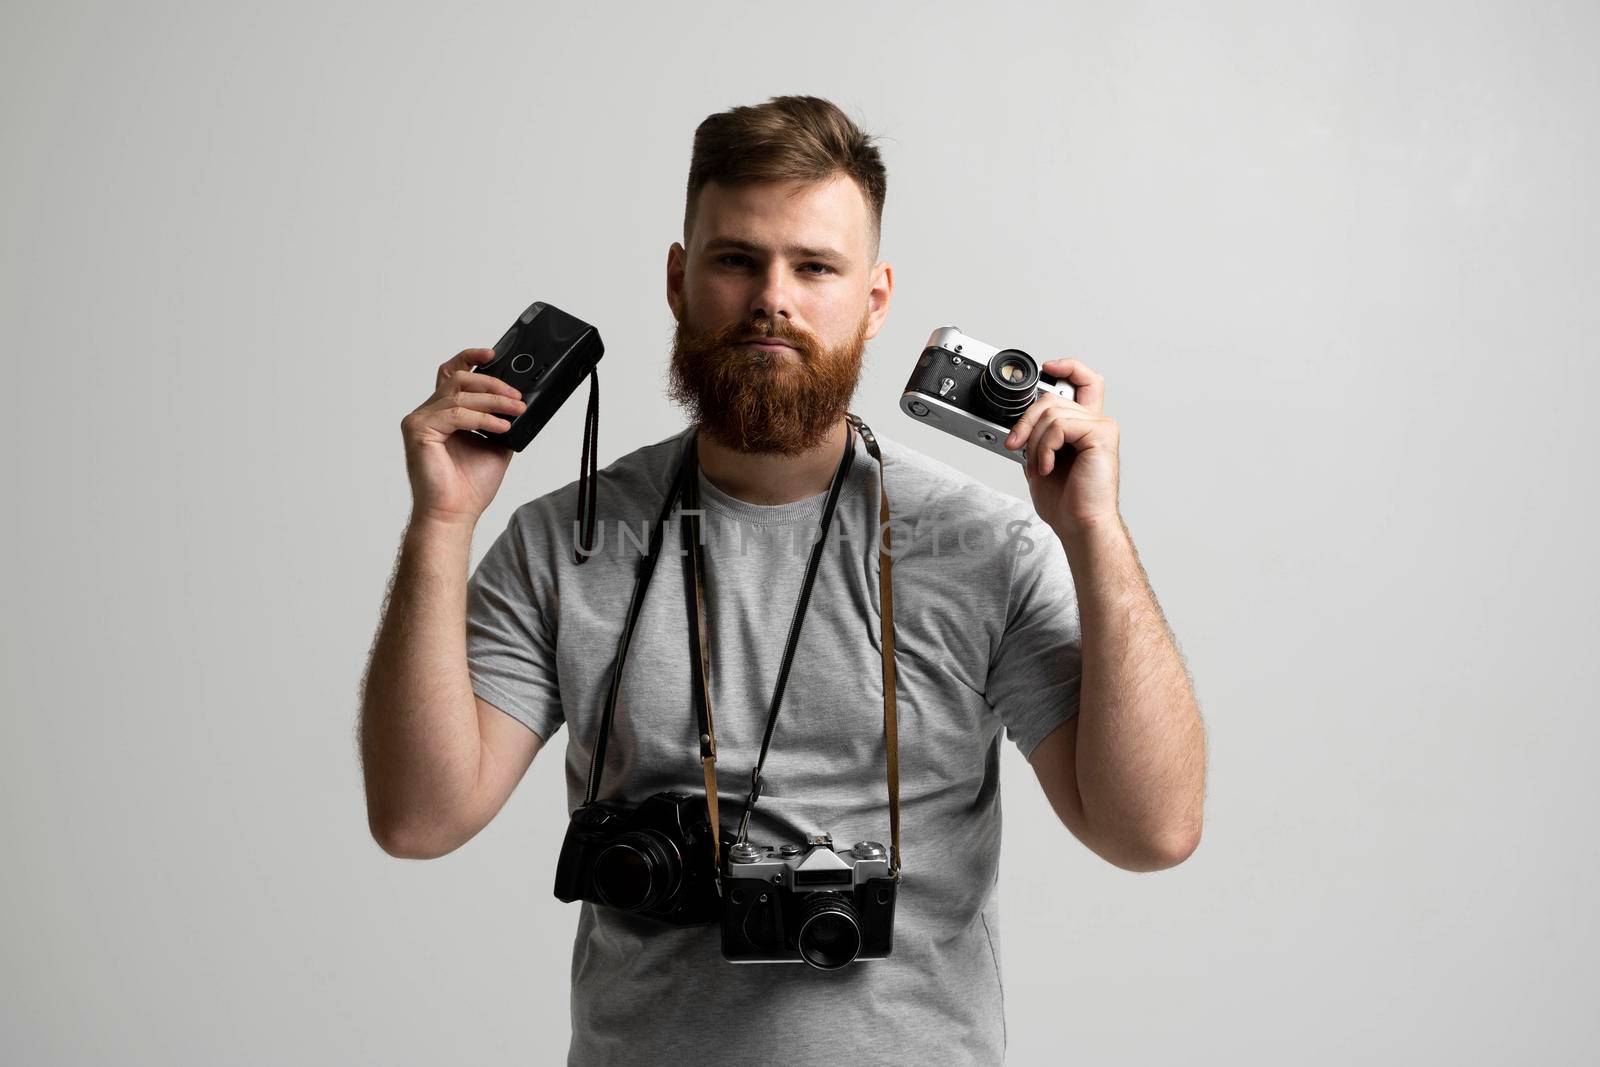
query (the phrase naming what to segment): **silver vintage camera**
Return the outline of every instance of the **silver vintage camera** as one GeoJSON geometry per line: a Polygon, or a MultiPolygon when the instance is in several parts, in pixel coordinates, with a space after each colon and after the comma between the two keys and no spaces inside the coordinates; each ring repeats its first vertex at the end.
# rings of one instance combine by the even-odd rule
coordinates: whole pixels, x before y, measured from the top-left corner
{"type": "Polygon", "coordinates": [[[936,328],[911,374],[900,402],[901,409],[916,419],[1020,463],[1026,460],[1024,448],[1007,449],[1003,442],[1017,420],[1044,392],[1051,392],[1071,401],[1076,396],[1074,386],[1042,371],[1036,359],[1018,348],[999,349],[964,334],[955,326],[936,328]]]}
{"type": "Polygon", "coordinates": [[[892,950],[893,921],[898,876],[891,874],[888,852],[879,842],[861,841],[848,850],[834,850],[830,834],[810,834],[805,845],[787,844],[774,848],[742,843],[731,846],[724,863],[722,945],[724,958],[732,962],[804,962],[820,970],[838,970],[857,960],[887,959],[892,950]]]}

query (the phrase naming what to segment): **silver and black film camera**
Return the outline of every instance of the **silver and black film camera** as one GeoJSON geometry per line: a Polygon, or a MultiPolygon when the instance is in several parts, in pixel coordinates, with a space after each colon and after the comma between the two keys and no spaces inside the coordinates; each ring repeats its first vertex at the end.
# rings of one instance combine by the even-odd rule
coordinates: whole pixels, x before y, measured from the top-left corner
{"type": "Polygon", "coordinates": [[[891,954],[897,879],[891,871],[888,850],[877,842],[863,841],[846,850],[834,850],[830,834],[811,834],[805,845],[787,844],[774,848],[745,843],[732,845],[725,860],[722,947],[724,958],[733,962],[803,962],[822,970],[837,970],[857,960],[885,959],[891,954]]]}
{"type": "Polygon", "coordinates": [[[1034,357],[1017,348],[1000,349],[963,334],[956,326],[936,328],[911,374],[900,402],[901,409],[920,421],[1020,463],[1025,460],[1024,448],[1007,449],[1003,442],[1017,420],[1044,392],[1051,392],[1071,401],[1076,393],[1072,385],[1042,371],[1034,357]]]}

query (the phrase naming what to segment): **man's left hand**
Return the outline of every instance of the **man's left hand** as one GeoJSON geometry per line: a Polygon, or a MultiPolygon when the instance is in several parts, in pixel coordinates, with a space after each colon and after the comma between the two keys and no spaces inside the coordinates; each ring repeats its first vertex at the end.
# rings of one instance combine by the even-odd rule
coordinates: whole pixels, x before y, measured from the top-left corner
{"type": "Polygon", "coordinates": [[[1101,525],[1118,524],[1118,463],[1119,429],[1115,421],[1103,414],[1104,386],[1103,377],[1076,359],[1060,359],[1044,362],[1040,369],[1074,386],[1074,400],[1044,392],[1013,426],[1004,443],[1009,449],[1026,445],[1025,474],[1036,511],[1064,541],[1101,525]]]}

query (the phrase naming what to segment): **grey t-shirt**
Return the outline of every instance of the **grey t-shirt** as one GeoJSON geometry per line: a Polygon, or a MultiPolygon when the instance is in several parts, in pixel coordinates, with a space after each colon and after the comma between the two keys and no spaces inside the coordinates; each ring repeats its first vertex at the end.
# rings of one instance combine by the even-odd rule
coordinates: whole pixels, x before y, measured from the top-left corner
{"type": "MultiPolygon", "coordinates": [[[[733,964],[722,959],[719,926],[677,927],[584,901],[580,909],[571,966],[571,1064],[675,1064],[688,1062],[996,1064],[1004,1060],[1005,1030],[995,889],[1001,838],[999,764],[1001,727],[1024,755],[1077,710],[1081,660],[1078,606],[1061,541],[1026,503],[878,433],[891,512],[903,858],[891,956],[824,973],[801,963],[733,964]]],[[[597,550],[581,567],[573,562],[577,482],[519,506],[471,576],[468,588],[468,659],[474,692],[547,740],[565,723],[568,813],[579,805],[638,564],[691,428],[621,457],[599,473],[597,550]]],[[[858,436],[795,655],[749,835],[758,844],[802,843],[809,832],[831,832],[835,845],[890,840],[882,714],[878,466],[858,436]]],[[[826,494],[778,506],[753,505],[718,490],[699,472],[721,822],[731,832],[741,817],[794,607],[826,494]]],[[[690,669],[679,524],[670,518],[622,679],[599,799],[635,802],[664,789],[704,796],[690,669]]]]}

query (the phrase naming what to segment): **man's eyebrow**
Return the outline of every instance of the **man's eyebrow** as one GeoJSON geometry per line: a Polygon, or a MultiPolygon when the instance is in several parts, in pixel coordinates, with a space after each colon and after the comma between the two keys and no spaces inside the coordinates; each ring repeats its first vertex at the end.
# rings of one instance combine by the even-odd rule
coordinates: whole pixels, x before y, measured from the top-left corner
{"type": "MultiPolygon", "coordinates": [[[[843,264],[848,263],[848,257],[843,253],[833,249],[822,247],[798,246],[788,246],[783,251],[791,257],[823,260],[843,264]]],[[[738,238],[720,237],[709,240],[704,249],[709,252],[730,249],[757,254],[767,254],[770,250],[757,243],[738,238]]]]}

